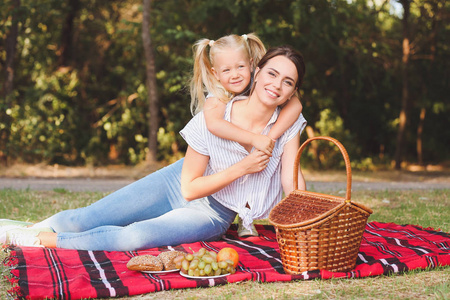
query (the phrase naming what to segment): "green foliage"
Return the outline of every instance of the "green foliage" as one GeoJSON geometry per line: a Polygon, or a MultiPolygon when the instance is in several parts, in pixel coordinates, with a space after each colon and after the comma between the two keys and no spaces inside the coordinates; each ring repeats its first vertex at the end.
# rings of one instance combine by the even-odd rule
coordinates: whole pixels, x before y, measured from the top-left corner
{"type": "MultiPolygon", "coordinates": [[[[187,86],[192,67],[192,43],[201,38],[216,39],[226,34],[256,32],[268,47],[289,44],[302,51],[307,63],[306,79],[301,91],[305,117],[316,134],[329,135],[339,139],[346,147],[356,168],[370,169],[375,164],[388,162],[395,152],[402,88],[401,66],[402,36],[401,12],[394,14],[390,3],[380,6],[373,1],[319,0],[216,0],[206,1],[168,0],[152,2],[151,32],[155,55],[160,106],[158,142],[158,159],[173,160],[182,156],[186,145],[178,133],[191,117],[187,86]]],[[[14,92],[5,99],[0,99],[0,153],[12,160],[68,164],[100,164],[117,163],[136,164],[144,160],[146,155],[149,117],[145,81],[145,63],[141,36],[142,2],[135,0],[22,1],[19,10],[19,33],[15,58],[14,92]],[[65,25],[72,20],[71,32],[65,25]]],[[[449,160],[447,148],[450,141],[450,131],[447,125],[450,108],[448,84],[449,76],[448,20],[450,4],[442,1],[412,1],[410,23],[411,42],[414,46],[409,70],[410,120],[406,137],[406,156],[409,161],[416,162],[416,143],[420,112],[425,109],[426,115],[423,127],[424,161],[432,163],[449,160]]],[[[7,38],[11,28],[13,8],[11,0],[0,2],[0,65],[5,65],[7,38]]],[[[327,166],[342,166],[337,155],[326,154],[329,160],[322,163],[327,166]]],[[[1,73],[0,92],[5,78],[1,73]]]]}
{"type": "Polygon", "coordinates": [[[73,139],[80,136],[79,117],[77,113],[77,107],[73,105],[73,99],[77,92],[78,81],[76,72],[64,73],[57,72],[48,77],[44,72],[35,72],[33,79],[37,85],[25,89],[24,94],[26,98],[35,99],[33,102],[29,101],[22,105],[18,103],[11,108],[11,115],[15,121],[11,126],[10,149],[17,155],[26,161],[32,162],[37,158],[41,160],[49,162],[76,161],[76,150],[80,139],[73,139]]]}

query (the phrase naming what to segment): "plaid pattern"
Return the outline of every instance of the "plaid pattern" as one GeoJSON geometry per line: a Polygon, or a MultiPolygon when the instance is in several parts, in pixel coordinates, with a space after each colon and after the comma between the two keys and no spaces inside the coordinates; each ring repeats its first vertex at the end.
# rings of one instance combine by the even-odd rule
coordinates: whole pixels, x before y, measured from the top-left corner
{"type": "Polygon", "coordinates": [[[68,299],[118,297],[172,289],[206,287],[248,280],[263,282],[302,280],[318,278],[324,279],[335,278],[356,278],[405,272],[409,270],[431,268],[450,265],[450,234],[442,232],[410,225],[372,222],[367,224],[363,238],[355,269],[350,272],[331,272],[323,270],[307,272],[297,275],[289,275],[284,273],[281,262],[274,227],[267,225],[256,225],[260,236],[243,239],[238,238],[235,225],[232,226],[222,240],[215,242],[201,242],[171,247],[155,248],[141,251],[125,252],[83,251],[60,249],[17,247],[12,249],[10,255],[3,263],[11,268],[10,282],[13,286],[10,292],[14,298],[39,299],[45,298],[68,299]],[[147,254],[156,255],[162,251],[172,250],[196,251],[201,247],[217,251],[224,247],[236,248],[240,256],[240,261],[236,274],[213,279],[187,279],[176,272],[159,275],[130,271],[125,267],[131,256],[147,254]]]}

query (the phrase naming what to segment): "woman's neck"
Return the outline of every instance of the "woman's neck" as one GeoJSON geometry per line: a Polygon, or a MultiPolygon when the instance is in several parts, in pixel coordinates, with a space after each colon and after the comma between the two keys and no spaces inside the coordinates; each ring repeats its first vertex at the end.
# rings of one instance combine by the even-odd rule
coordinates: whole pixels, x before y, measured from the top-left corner
{"type": "Polygon", "coordinates": [[[231,122],[237,126],[241,128],[256,134],[260,134],[264,129],[268,123],[273,114],[274,110],[273,108],[269,108],[263,105],[258,101],[250,97],[246,99],[234,102],[233,104],[231,116],[231,122]]]}

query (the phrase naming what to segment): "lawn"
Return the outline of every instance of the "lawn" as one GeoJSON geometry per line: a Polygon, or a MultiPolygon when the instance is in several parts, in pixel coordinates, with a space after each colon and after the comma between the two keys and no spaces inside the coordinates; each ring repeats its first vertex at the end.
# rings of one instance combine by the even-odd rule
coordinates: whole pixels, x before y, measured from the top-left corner
{"type": "MultiPolygon", "coordinates": [[[[246,282],[231,284],[209,288],[177,290],[167,291],[131,297],[125,299],[240,299],[307,299],[312,297],[319,299],[450,299],[450,267],[425,271],[419,271],[389,276],[382,276],[360,279],[343,279],[300,281],[285,283],[268,283],[246,282]]],[[[373,191],[353,191],[352,199],[373,209],[374,213],[370,216],[369,221],[392,222],[400,224],[411,224],[440,229],[446,232],[450,232],[449,188],[444,190],[373,191]]],[[[36,222],[61,210],[84,206],[95,201],[105,195],[101,193],[75,193],[60,189],[49,191],[39,191],[2,189],[0,193],[0,218],[8,218],[36,222]]],[[[7,299],[6,291],[10,285],[3,279],[0,283],[0,299],[7,299]]],[[[0,272],[4,275],[8,270],[2,268],[0,272]]],[[[267,223],[267,220],[262,220],[258,223],[267,223]]],[[[2,252],[1,256],[2,260],[6,254],[2,252]]]]}

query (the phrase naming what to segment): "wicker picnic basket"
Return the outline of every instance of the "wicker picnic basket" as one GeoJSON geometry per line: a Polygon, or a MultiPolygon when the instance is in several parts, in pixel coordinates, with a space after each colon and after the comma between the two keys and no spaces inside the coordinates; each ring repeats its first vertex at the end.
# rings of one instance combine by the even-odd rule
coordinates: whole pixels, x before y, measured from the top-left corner
{"type": "Polygon", "coordinates": [[[283,267],[286,273],[295,274],[318,269],[322,269],[337,272],[345,272],[354,268],[362,237],[368,217],[372,213],[371,209],[350,200],[351,194],[351,169],[350,162],[347,152],[340,142],[330,137],[315,137],[309,139],[302,144],[297,153],[294,168],[294,190],[272,209],[269,216],[269,221],[275,228],[283,267]],[[339,148],[344,158],[347,175],[347,183],[346,198],[318,193],[298,190],[298,170],[302,151],[311,141],[320,139],[332,142],[339,148]]]}

